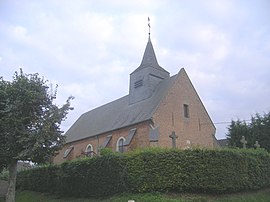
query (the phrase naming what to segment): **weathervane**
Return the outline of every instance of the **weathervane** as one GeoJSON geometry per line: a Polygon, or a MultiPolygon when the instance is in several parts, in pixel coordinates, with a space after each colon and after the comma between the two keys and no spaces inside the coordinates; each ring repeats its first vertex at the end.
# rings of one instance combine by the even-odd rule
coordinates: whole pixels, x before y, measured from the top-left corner
{"type": "Polygon", "coordinates": [[[149,33],[148,33],[150,37],[150,27],[151,29],[150,24],[150,18],[148,16],[148,21],[149,33]]]}

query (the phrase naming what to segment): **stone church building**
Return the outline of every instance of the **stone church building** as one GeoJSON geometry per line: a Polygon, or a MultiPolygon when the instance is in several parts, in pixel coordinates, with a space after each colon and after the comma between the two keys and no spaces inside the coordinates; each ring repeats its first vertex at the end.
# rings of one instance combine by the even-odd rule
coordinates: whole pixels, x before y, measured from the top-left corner
{"type": "Polygon", "coordinates": [[[123,152],[133,150],[137,148],[153,147],[180,148],[186,149],[195,146],[211,148],[215,147],[217,143],[215,136],[215,127],[208,113],[187,74],[184,68],[180,69],[179,73],[173,76],[158,64],[151,40],[149,35],[148,42],[140,66],[130,74],[129,94],[114,101],[82,114],[66,133],[66,143],[62,150],[54,157],[53,162],[57,164],[80,157],[98,155],[102,148],[109,148],[117,152],[123,152]]]}

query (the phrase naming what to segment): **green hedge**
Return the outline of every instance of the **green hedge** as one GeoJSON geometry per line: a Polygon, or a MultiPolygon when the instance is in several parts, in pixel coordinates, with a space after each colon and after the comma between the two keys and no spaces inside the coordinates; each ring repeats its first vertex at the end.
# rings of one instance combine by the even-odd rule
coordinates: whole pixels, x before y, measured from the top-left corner
{"type": "Polygon", "coordinates": [[[251,190],[260,188],[270,186],[270,154],[260,150],[233,150],[229,149],[225,150],[179,150],[157,149],[149,149],[125,154],[108,154],[102,157],[97,157],[89,159],[83,159],[70,162],[66,162],[58,166],[46,166],[24,171],[18,173],[17,186],[22,189],[44,192],[56,193],[61,195],[72,196],[108,196],[118,193],[127,192],[182,191],[205,193],[229,193],[244,190],[251,190]]]}

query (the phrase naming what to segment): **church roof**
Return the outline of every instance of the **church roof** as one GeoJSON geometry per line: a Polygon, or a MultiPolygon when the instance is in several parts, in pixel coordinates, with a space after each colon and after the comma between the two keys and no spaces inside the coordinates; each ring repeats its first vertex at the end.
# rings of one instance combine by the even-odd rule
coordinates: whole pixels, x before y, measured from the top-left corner
{"type": "Polygon", "coordinates": [[[150,36],[149,36],[145,51],[143,57],[142,61],[139,67],[133,72],[132,73],[136,72],[144,68],[148,68],[151,67],[164,72],[169,73],[159,65],[155,54],[153,46],[151,41],[150,36]]]}
{"type": "Polygon", "coordinates": [[[150,98],[146,99],[134,104],[130,105],[129,102],[129,95],[128,95],[85,113],[80,116],[79,118],[71,127],[66,133],[66,141],[67,143],[75,141],[105,133],[118,129],[131,125],[145,121],[151,119],[156,109],[168,90],[172,85],[177,75],[169,77],[160,82],[156,88],[153,94],[150,98]]]}

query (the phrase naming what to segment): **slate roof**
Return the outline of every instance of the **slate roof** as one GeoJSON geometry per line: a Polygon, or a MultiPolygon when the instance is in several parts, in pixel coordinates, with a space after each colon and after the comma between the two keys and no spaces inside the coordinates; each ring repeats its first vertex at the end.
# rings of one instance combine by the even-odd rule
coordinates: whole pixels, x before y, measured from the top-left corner
{"type": "Polygon", "coordinates": [[[167,71],[159,65],[155,54],[153,46],[149,35],[147,46],[146,44],[146,46],[142,61],[139,67],[132,72],[131,74],[132,74],[144,68],[148,68],[151,67],[161,71],[165,72],[169,74],[169,72],[167,71]]]}
{"type": "Polygon", "coordinates": [[[151,119],[156,109],[168,90],[172,85],[177,75],[175,75],[165,79],[158,84],[155,91],[151,97],[142,101],[129,105],[129,95],[128,95],[85,113],[81,115],[79,119],[76,121],[66,133],[66,141],[67,143],[105,133],[121,128],[138,123],[151,119]]]}

